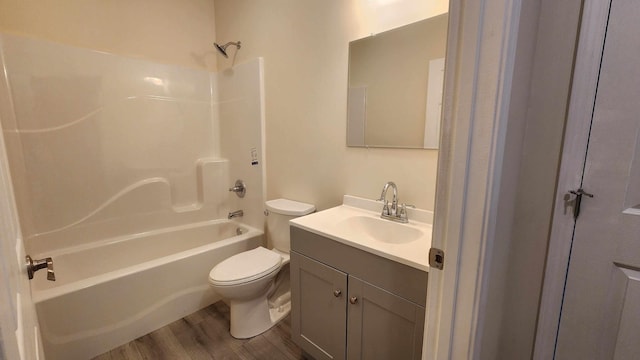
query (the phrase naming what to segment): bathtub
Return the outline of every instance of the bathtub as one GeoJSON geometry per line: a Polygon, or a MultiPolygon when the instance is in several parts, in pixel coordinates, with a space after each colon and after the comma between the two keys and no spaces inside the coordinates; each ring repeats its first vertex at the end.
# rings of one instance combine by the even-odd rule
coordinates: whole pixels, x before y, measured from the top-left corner
{"type": "Polygon", "coordinates": [[[228,220],[213,220],[111,239],[48,253],[53,259],[57,282],[46,281],[46,271],[38,271],[32,283],[32,294],[38,316],[46,360],[88,359],[132,340],[218,301],[221,297],[208,286],[208,274],[212,267],[232,255],[263,245],[263,231],[228,220]]]}

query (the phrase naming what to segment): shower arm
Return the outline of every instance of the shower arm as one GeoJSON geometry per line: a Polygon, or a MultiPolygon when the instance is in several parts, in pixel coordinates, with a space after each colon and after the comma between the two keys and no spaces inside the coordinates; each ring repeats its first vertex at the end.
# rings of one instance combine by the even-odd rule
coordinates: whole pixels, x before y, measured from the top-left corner
{"type": "Polygon", "coordinates": [[[220,47],[224,48],[222,49],[226,49],[229,45],[233,45],[237,47],[237,49],[240,49],[241,47],[241,41],[233,42],[230,41],[220,47]]]}
{"type": "Polygon", "coordinates": [[[219,45],[219,44],[214,42],[214,45],[221,54],[226,58],[228,58],[228,54],[227,54],[226,50],[229,45],[234,45],[238,51],[241,47],[241,42],[239,41],[236,42],[227,42],[227,43],[223,45],[219,45]]]}

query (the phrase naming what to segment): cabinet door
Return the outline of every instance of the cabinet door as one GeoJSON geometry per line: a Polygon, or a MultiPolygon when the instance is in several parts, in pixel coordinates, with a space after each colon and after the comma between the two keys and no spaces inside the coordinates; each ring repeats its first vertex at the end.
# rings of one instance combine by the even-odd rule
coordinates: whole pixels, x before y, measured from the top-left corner
{"type": "Polygon", "coordinates": [[[346,310],[347,274],[292,251],[290,263],[291,277],[292,315],[292,339],[305,351],[317,360],[328,359],[345,359],[346,310]]]}
{"type": "Polygon", "coordinates": [[[372,360],[401,359],[420,359],[421,357],[425,311],[423,307],[352,276],[349,279],[347,341],[347,359],[351,360],[360,359],[372,360]]]}

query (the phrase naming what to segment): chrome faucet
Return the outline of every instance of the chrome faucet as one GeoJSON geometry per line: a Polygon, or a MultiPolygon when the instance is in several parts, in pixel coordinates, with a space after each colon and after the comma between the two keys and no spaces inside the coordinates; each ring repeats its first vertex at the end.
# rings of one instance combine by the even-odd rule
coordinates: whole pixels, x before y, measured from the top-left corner
{"type": "Polygon", "coordinates": [[[232,219],[236,217],[241,217],[245,214],[243,214],[243,210],[239,210],[231,212],[228,215],[228,219],[232,219]]]}
{"type": "Polygon", "coordinates": [[[398,200],[397,193],[397,187],[394,182],[388,181],[384,186],[381,193],[380,199],[377,201],[383,201],[382,217],[389,216],[395,216],[397,209],[397,204],[398,200]],[[389,187],[392,187],[393,191],[393,199],[392,197],[391,207],[389,207],[389,203],[386,199],[387,192],[389,187]]]}
{"type": "Polygon", "coordinates": [[[403,223],[408,223],[408,217],[406,207],[415,207],[415,206],[402,203],[403,204],[398,205],[398,193],[396,183],[389,181],[384,185],[379,201],[383,201],[383,206],[381,216],[381,218],[403,223]],[[387,192],[389,187],[391,187],[393,191],[393,196],[392,200],[390,204],[386,199],[387,192]]]}

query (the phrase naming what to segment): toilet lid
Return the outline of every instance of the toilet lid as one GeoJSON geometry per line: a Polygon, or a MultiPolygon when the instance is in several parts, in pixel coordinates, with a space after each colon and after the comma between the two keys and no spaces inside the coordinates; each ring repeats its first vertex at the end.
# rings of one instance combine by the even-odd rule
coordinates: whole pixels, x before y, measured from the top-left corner
{"type": "Polygon", "coordinates": [[[210,282],[215,285],[235,285],[240,283],[244,283],[264,277],[280,267],[282,261],[282,257],[276,253],[263,247],[257,247],[257,248],[237,254],[221,262],[210,271],[209,278],[210,282]]]}

